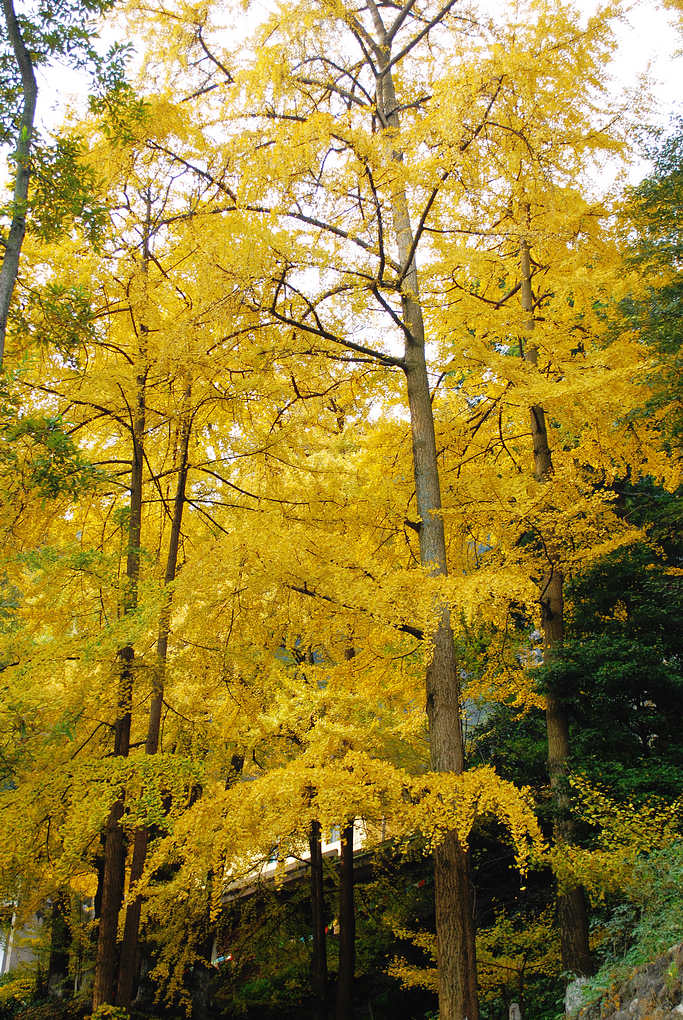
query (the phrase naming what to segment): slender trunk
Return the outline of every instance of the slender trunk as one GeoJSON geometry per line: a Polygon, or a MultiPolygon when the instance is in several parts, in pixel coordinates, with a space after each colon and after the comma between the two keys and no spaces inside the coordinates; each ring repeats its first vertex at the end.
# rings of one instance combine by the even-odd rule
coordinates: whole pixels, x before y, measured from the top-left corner
{"type": "MultiPolygon", "coordinates": [[[[180,441],[180,458],[164,583],[167,590],[160,618],[156,651],[156,661],[145,748],[146,755],[154,755],[158,752],[164,692],[171,608],[171,597],[168,587],[175,580],[184,506],[188,464],[188,450],[191,427],[190,415],[186,408],[183,416],[180,441]]],[[[117,995],[117,1003],[127,1008],[131,1003],[135,990],[138,961],[138,944],[142,897],[136,894],[127,906],[120,956],[117,995]]],[[[142,826],[135,831],[129,881],[129,894],[143,874],[150,837],[150,826],[142,826]]],[[[185,404],[190,399],[187,388],[185,404]]]]}
{"type": "Polygon", "coordinates": [[[310,863],[310,881],[313,947],[311,963],[311,984],[313,996],[313,1020],[326,1020],[327,1012],[327,967],[324,904],[324,882],[322,848],[321,827],[317,820],[312,820],[309,835],[310,863]]]}
{"type": "MultiPolygon", "coordinates": [[[[123,900],[125,877],[126,840],[121,822],[124,811],[124,799],[122,793],[112,806],[105,828],[102,892],[93,992],[93,1008],[115,1001],[119,963],[117,936],[119,914],[123,900]]],[[[146,410],[146,351],[142,350],[140,367],[136,380],[137,397],[132,430],[132,461],[130,509],[126,571],[126,586],[123,599],[124,616],[134,612],[137,607],[142,516],[142,492],[144,453],[144,437],[146,410]]],[[[118,714],[115,724],[114,757],[128,757],[131,731],[134,654],[133,646],[129,644],[119,650],[120,669],[118,695],[118,714]]]]}
{"type": "MultiPolygon", "coordinates": [[[[102,890],[93,994],[93,1009],[104,1003],[114,1003],[118,965],[117,929],[119,913],[123,899],[125,872],[126,840],[121,821],[124,811],[124,799],[121,793],[112,806],[105,827],[102,890]]],[[[124,613],[132,613],[137,601],[137,585],[139,574],[139,549],[141,526],[142,488],[142,448],[135,434],[133,440],[133,465],[131,475],[131,498],[128,540],[129,544],[127,560],[127,590],[124,601],[124,613]]],[[[118,696],[118,714],[114,728],[114,757],[128,757],[130,743],[134,653],[130,644],[119,650],[120,670],[118,696]]]]}
{"type": "Polygon", "coordinates": [[[339,921],[340,930],[339,941],[339,963],[336,996],[336,1020],[353,1020],[353,998],[355,963],[355,920],[354,897],[354,849],[353,844],[354,824],[352,819],[343,829],[341,836],[339,921]]]}
{"type": "MultiPolygon", "coordinates": [[[[548,765],[553,811],[553,833],[556,844],[570,842],[574,834],[567,789],[567,776],[570,754],[568,717],[561,698],[551,685],[547,693],[546,722],[548,750],[548,765]]],[[[570,885],[557,891],[557,912],[563,968],[583,976],[593,973],[594,967],[590,954],[587,903],[585,892],[580,885],[570,885]]],[[[563,574],[558,564],[553,563],[542,582],[541,607],[541,621],[544,640],[544,660],[547,664],[558,653],[564,639],[563,574]]],[[[552,457],[548,441],[546,420],[543,408],[534,404],[530,409],[534,474],[537,480],[549,484],[553,473],[552,457]]],[[[525,361],[536,367],[538,352],[530,337],[534,327],[530,253],[528,243],[523,239],[520,247],[521,297],[523,310],[528,314],[526,326],[527,334],[523,355],[525,361]]]]}
{"type": "MultiPolygon", "coordinates": [[[[414,477],[419,525],[420,562],[434,575],[448,574],[433,412],[425,356],[425,336],[414,242],[405,188],[397,183],[392,192],[392,214],[399,259],[404,273],[401,295],[405,334],[404,365],[410,414],[414,477]]],[[[439,1008],[441,1020],[479,1020],[477,988],[474,919],[468,855],[452,833],[434,852],[437,953],[439,976],[439,1008]]],[[[433,770],[460,773],[464,771],[464,747],[460,709],[460,681],[448,606],[435,607],[438,621],[426,674],[427,713],[429,724],[431,763],[433,770]]],[[[373,7],[382,56],[377,86],[377,108],[383,124],[394,131],[400,127],[393,80],[389,65],[390,53],[379,14],[373,7]]],[[[400,164],[403,155],[392,149],[392,160],[400,164]]]]}
{"type": "Polygon", "coordinates": [[[17,21],[12,0],[1,0],[7,33],[22,80],[23,106],[15,153],[16,165],[11,224],[4,248],[4,254],[0,271],[0,371],[2,369],[9,309],[18,273],[20,255],[25,233],[30,170],[31,145],[38,90],[32,61],[23,40],[17,21]]]}

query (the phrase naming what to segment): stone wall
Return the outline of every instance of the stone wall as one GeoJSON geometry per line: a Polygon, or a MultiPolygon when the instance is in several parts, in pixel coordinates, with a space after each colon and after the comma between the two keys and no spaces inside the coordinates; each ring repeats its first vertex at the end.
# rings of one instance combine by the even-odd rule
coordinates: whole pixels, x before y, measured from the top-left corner
{"type": "MultiPolygon", "coordinates": [[[[683,943],[680,943],[648,965],[635,969],[629,977],[613,987],[594,1003],[568,1011],[566,1015],[574,1020],[683,1020],[683,943]]],[[[575,988],[576,993],[580,993],[580,988],[575,988]]],[[[582,996],[577,994],[574,1001],[582,996]]]]}

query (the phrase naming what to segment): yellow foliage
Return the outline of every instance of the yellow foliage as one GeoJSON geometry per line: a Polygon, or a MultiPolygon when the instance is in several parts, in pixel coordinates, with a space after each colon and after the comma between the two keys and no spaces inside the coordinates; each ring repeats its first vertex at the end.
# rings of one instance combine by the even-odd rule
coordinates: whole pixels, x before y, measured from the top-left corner
{"type": "Polygon", "coordinates": [[[602,900],[610,893],[627,890],[633,876],[634,865],[638,858],[675,841],[680,836],[682,800],[669,804],[652,799],[642,803],[621,803],[580,775],[572,775],[569,779],[581,818],[597,829],[592,847],[587,848],[564,844],[553,848],[549,855],[559,882],[577,882],[584,886],[594,902],[602,900]]]}

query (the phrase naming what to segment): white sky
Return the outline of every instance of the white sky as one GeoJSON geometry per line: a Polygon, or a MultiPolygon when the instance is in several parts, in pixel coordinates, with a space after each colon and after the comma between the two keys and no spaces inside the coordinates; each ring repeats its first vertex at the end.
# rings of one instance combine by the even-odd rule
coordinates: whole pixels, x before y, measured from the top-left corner
{"type": "MultiPolygon", "coordinates": [[[[625,24],[619,26],[618,36],[620,45],[615,63],[615,75],[627,88],[635,86],[640,76],[647,73],[651,79],[659,116],[665,124],[675,111],[682,112],[683,53],[683,39],[678,32],[673,11],[665,11],[661,5],[649,0],[641,0],[633,6],[625,24]]],[[[589,14],[598,6],[595,0],[579,0],[579,6],[589,14]]]]}

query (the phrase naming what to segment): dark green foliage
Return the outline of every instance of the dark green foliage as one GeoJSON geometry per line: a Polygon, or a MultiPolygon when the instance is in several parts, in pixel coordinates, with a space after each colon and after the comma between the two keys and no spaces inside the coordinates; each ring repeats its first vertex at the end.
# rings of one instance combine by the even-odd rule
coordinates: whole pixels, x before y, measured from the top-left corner
{"type": "Polygon", "coordinates": [[[652,547],[657,549],[661,555],[662,561],[674,566],[683,565],[683,536],[680,525],[683,514],[683,488],[673,492],[669,492],[657,485],[649,478],[643,478],[634,484],[624,481],[615,484],[614,489],[617,494],[618,504],[621,514],[628,522],[644,530],[652,547]]]}
{"type": "Polygon", "coordinates": [[[37,289],[22,289],[21,301],[16,303],[12,316],[14,335],[24,348],[34,345],[55,349],[72,367],[76,367],[87,343],[96,339],[90,294],[81,286],[57,281],[52,281],[37,289]]]}
{"type": "Polygon", "coordinates": [[[674,125],[674,131],[660,143],[649,147],[648,153],[654,164],[653,173],[633,189],[633,216],[637,217],[638,235],[632,246],[632,258],[636,259],[639,266],[648,267],[668,267],[679,262],[683,255],[682,216],[681,201],[683,194],[683,120],[679,119],[674,125]]]}
{"type": "MultiPolygon", "coordinates": [[[[573,767],[608,786],[613,795],[627,799],[655,794],[674,799],[683,787],[683,737],[680,726],[680,708],[683,703],[683,587],[680,577],[649,547],[640,543],[614,552],[567,585],[567,639],[552,664],[535,670],[540,688],[551,682],[554,690],[563,695],[570,719],[573,767]]],[[[477,760],[491,761],[503,776],[541,791],[546,782],[545,724],[540,711],[517,717],[511,708],[495,705],[476,744],[477,760]]]]}
{"type": "Polygon", "coordinates": [[[24,492],[37,491],[43,498],[54,498],[60,494],[74,497],[93,482],[95,475],[94,469],[84,457],[65,428],[60,417],[21,416],[0,425],[0,437],[4,440],[0,462],[0,476],[8,476],[14,490],[19,482],[24,492]]]}
{"type": "Polygon", "coordinates": [[[587,1001],[592,1001],[632,974],[634,969],[650,962],[680,941],[683,928],[683,843],[679,841],[637,862],[626,899],[608,908],[605,918],[595,918],[602,935],[599,952],[602,962],[601,967],[584,992],[587,1001]]]}
{"type": "Polygon", "coordinates": [[[673,573],[651,549],[642,544],[619,550],[601,561],[569,585],[568,640],[556,662],[544,672],[558,689],[565,692],[573,723],[572,743],[576,766],[608,785],[616,796],[629,797],[654,793],[674,798],[683,786],[683,739],[680,729],[680,707],[683,702],[683,588],[680,575],[673,573]]]}
{"type": "Polygon", "coordinates": [[[29,228],[34,235],[45,241],[55,241],[66,227],[74,226],[80,230],[91,244],[96,245],[100,240],[105,223],[105,208],[99,200],[96,175],[94,170],[85,160],[86,153],[80,140],[74,136],[62,136],[52,145],[34,145],[32,152],[32,184],[30,198],[29,228]]]}

